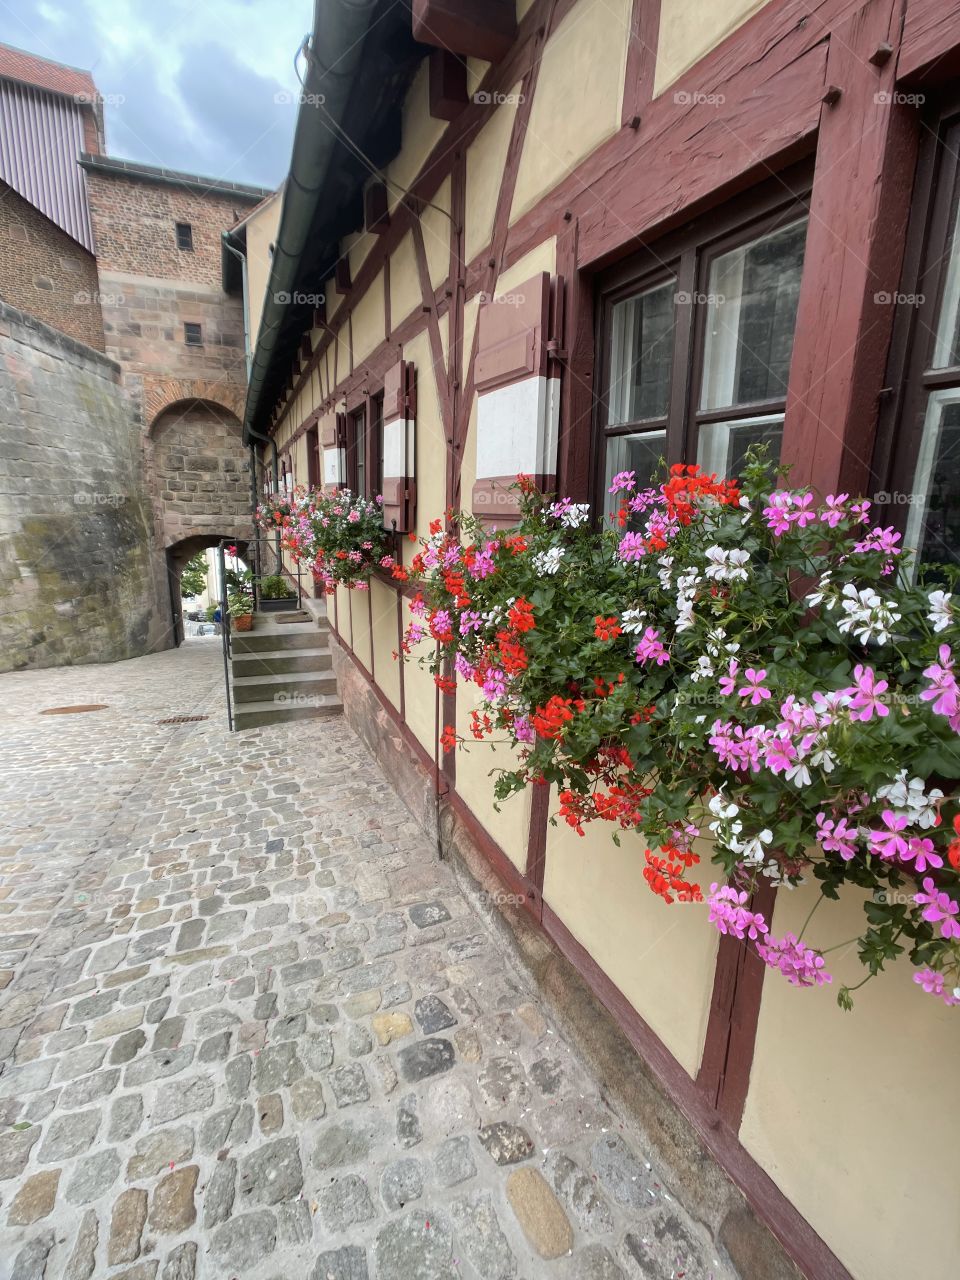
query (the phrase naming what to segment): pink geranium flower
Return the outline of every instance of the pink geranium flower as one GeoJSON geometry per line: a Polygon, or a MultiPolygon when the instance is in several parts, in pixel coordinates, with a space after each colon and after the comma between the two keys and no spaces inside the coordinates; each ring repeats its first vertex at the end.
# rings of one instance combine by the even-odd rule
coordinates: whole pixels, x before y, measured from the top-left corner
{"type": "Polygon", "coordinates": [[[782,939],[768,939],[767,943],[757,943],[756,952],[768,966],[779,969],[788,982],[795,986],[819,986],[832,981],[832,976],[824,970],[824,957],[812,949],[804,946],[793,933],[786,933],[782,939]]]}
{"type": "Polygon", "coordinates": [[[872,668],[858,664],[854,669],[855,685],[843,690],[843,694],[850,697],[849,707],[852,720],[869,721],[875,712],[879,719],[888,716],[889,709],[882,700],[882,696],[888,689],[888,681],[878,680],[872,668]]]}
{"type": "Polygon", "coordinates": [[[943,938],[960,938],[960,922],[956,919],[960,911],[960,904],[950,898],[946,892],[938,890],[932,878],[927,876],[923,881],[923,890],[914,895],[914,903],[924,907],[922,918],[931,923],[939,923],[943,938]]]}
{"type": "Polygon", "coordinates": [[[869,852],[887,861],[905,856],[909,848],[908,842],[899,834],[908,824],[909,820],[908,816],[899,816],[887,808],[881,815],[885,830],[870,830],[868,834],[869,840],[869,852]]]}
{"type": "Polygon", "coordinates": [[[660,632],[653,628],[648,627],[635,648],[635,659],[638,663],[653,661],[660,667],[669,661],[669,654],[660,639],[660,632]]]}
{"type": "Polygon", "coordinates": [[[738,690],[738,696],[745,698],[754,706],[760,705],[764,700],[771,698],[771,693],[762,683],[767,675],[766,669],[747,668],[744,673],[745,686],[738,690]]]}

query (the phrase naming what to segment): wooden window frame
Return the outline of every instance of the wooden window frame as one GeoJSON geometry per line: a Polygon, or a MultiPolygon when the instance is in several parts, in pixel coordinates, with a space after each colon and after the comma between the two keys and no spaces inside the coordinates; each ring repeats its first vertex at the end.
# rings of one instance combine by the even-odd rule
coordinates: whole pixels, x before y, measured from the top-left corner
{"type": "Polygon", "coordinates": [[[382,491],[383,469],[383,385],[376,390],[365,389],[362,394],[347,401],[345,409],[346,431],[346,484],[354,495],[372,499],[382,491]],[[358,460],[358,437],[363,434],[364,492],[359,493],[358,460]],[[361,432],[357,430],[358,423],[362,423],[361,432]]]}
{"type": "Polygon", "coordinates": [[[320,443],[319,427],[316,423],[306,430],[307,479],[308,489],[314,491],[321,488],[323,471],[322,449],[320,443]]]}
{"type": "Polygon", "coordinates": [[[191,252],[194,251],[193,235],[193,227],[191,223],[178,221],[175,224],[175,239],[178,250],[191,252]]]}
{"type": "Polygon", "coordinates": [[[786,411],[786,388],[782,398],[712,410],[699,410],[698,403],[703,374],[707,307],[701,300],[707,293],[711,264],[722,254],[809,215],[813,175],[812,161],[806,161],[691,221],[597,276],[595,312],[597,390],[594,401],[591,461],[595,513],[600,517],[606,508],[605,477],[607,438],[666,430],[666,463],[686,462],[696,458],[701,425],[786,411]],[[612,311],[615,304],[672,279],[677,293],[694,299],[688,304],[675,303],[674,339],[666,415],[606,427],[612,348],[612,311]]]}
{"type": "Polygon", "coordinates": [[[370,490],[368,496],[372,498],[382,494],[383,486],[383,426],[384,390],[382,386],[369,396],[367,432],[367,474],[371,481],[370,490]]]}
{"type": "Polygon", "coordinates": [[[923,128],[915,174],[899,294],[905,298],[923,296],[922,304],[896,303],[884,388],[880,389],[880,408],[871,472],[873,496],[880,520],[905,534],[911,504],[905,500],[913,491],[929,396],[935,391],[960,389],[960,364],[937,370],[931,364],[947,274],[953,216],[960,206],[960,93],[938,99],[923,115],[923,128]]]}
{"type": "Polygon", "coordinates": [[[358,442],[361,438],[364,443],[364,480],[366,484],[366,451],[368,412],[368,406],[365,397],[358,404],[348,405],[346,412],[346,447],[345,470],[346,485],[354,496],[366,496],[360,492],[358,461],[359,457],[358,442]]]}

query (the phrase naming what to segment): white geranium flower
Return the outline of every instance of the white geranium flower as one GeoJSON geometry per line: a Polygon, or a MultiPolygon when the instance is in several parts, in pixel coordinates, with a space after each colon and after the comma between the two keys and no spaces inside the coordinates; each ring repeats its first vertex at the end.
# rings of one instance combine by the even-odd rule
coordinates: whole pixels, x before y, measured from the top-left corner
{"type": "Polygon", "coordinates": [[[716,545],[707,548],[705,552],[708,562],[706,569],[706,576],[713,580],[730,582],[740,580],[747,580],[748,576],[745,566],[749,560],[749,554],[743,550],[726,550],[716,545]]]}
{"type": "Polygon", "coordinates": [[[744,862],[758,865],[764,862],[766,855],[764,847],[772,842],[773,834],[770,829],[764,828],[744,842],[739,852],[744,862]]]}
{"type": "Polygon", "coordinates": [[[697,682],[711,677],[715,674],[713,664],[708,656],[701,656],[697,661],[697,665],[691,673],[690,677],[692,681],[697,682]]]}
{"type": "Polygon", "coordinates": [[[928,829],[936,825],[938,814],[938,802],[943,799],[943,792],[935,788],[928,793],[922,779],[918,777],[907,780],[907,769],[900,770],[894,780],[878,789],[875,796],[877,801],[886,801],[898,816],[906,816],[912,824],[928,829]]]}
{"type": "Polygon", "coordinates": [[[856,638],[865,644],[873,640],[882,645],[890,641],[892,630],[902,616],[891,603],[885,601],[870,587],[859,589],[848,583],[843,588],[841,603],[846,616],[838,624],[838,628],[843,634],[852,631],[856,638]]]}
{"type": "Polygon", "coordinates": [[[658,575],[661,585],[665,590],[669,590],[671,586],[671,576],[674,560],[673,556],[664,555],[658,556],[658,563],[661,567],[658,571],[658,575]]]}
{"type": "Polygon", "coordinates": [[[837,601],[836,589],[831,581],[833,571],[826,571],[819,580],[816,591],[806,596],[806,603],[813,608],[824,602],[829,610],[836,607],[837,601]]]}
{"type": "Polygon", "coordinates": [[[951,594],[940,590],[935,590],[928,593],[928,598],[930,606],[930,610],[927,615],[927,619],[932,626],[935,633],[939,633],[948,627],[952,620],[951,594]]]}
{"type": "Polygon", "coordinates": [[[547,575],[555,575],[559,568],[560,562],[564,555],[564,548],[557,546],[553,546],[545,551],[537,553],[533,558],[534,567],[538,574],[547,575]]]}
{"type": "Polygon", "coordinates": [[[739,806],[735,803],[726,799],[721,791],[709,799],[708,806],[709,811],[719,818],[725,820],[735,818],[739,811],[739,806]]]}
{"type": "Polygon", "coordinates": [[[590,509],[590,504],[572,504],[560,513],[560,518],[561,524],[568,528],[576,528],[583,524],[589,517],[590,509]]]}
{"type": "Polygon", "coordinates": [[[639,634],[645,629],[647,612],[638,607],[626,610],[621,614],[620,623],[622,631],[626,634],[639,634]]]}

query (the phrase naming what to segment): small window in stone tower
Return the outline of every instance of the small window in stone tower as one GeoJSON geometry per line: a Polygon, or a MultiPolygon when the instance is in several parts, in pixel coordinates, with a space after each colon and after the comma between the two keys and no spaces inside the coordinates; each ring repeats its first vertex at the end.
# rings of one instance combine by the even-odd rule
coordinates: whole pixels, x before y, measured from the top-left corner
{"type": "Polygon", "coordinates": [[[201,323],[184,322],[184,341],[186,345],[199,346],[203,344],[201,323]]]}
{"type": "Polygon", "coordinates": [[[178,249],[182,250],[193,251],[193,244],[192,225],[188,223],[178,222],[176,225],[176,240],[178,249]]]}

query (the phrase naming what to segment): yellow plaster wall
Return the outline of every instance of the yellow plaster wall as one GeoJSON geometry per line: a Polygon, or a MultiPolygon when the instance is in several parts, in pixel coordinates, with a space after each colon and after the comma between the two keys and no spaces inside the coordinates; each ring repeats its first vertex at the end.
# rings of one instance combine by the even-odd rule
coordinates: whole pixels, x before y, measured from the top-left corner
{"type": "Polygon", "coordinates": [[[348,589],[338,586],[335,591],[336,609],[336,618],[338,629],[342,637],[351,648],[353,647],[353,639],[349,600],[350,593],[348,589]]]}
{"type": "Polygon", "coordinates": [[[404,359],[415,363],[417,383],[416,454],[415,462],[417,485],[417,533],[426,535],[431,520],[442,514],[446,503],[446,442],[444,436],[436,378],[434,374],[428,335],[424,331],[404,346],[404,359]]]}
{"type": "Polygon", "coordinates": [[[633,0],[579,0],[548,40],[541,61],[513,199],[511,222],[523,214],[575,168],[577,164],[620,128],[621,104],[633,0]]]}
{"type": "Polygon", "coordinates": [[[387,168],[389,208],[394,209],[405,191],[409,189],[434,148],[440,141],[448,122],[431,117],[429,110],[429,84],[428,77],[429,59],[424,59],[417,71],[402,108],[402,149],[387,168]]]}
{"type": "Polygon", "coordinates": [[[357,658],[367,671],[371,672],[371,648],[372,642],[370,620],[370,605],[367,592],[354,590],[349,593],[351,598],[353,647],[357,658]]]}
{"type": "Polygon", "coordinates": [[[324,292],[327,322],[329,322],[338,309],[342,300],[342,296],[337,292],[335,284],[335,277],[331,276],[325,283],[324,292]]]}
{"type": "Polygon", "coordinates": [[[552,276],[556,271],[556,237],[550,237],[531,250],[498,277],[493,296],[501,296],[510,292],[535,275],[545,271],[552,276]]]}
{"type": "MultiPolygon", "coordinates": [[[[765,4],[768,0],[726,0],[722,5],[710,0],[661,0],[654,92],[658,95],[765,4]]],[[[708,92],[709,86],[690,85],[695,89],[708,92]]]]}
{"type": "Polygon", "coordinates": [[[385,338],[384,281],[384,272],[380,270],[371,285],[358,300],[351,317],[354,366],[362,362],[385,338]]]}
{"type": "Polygon", "coordinates": [[[421,306],[422,300],[414,241],[412,232],[406,232],[390,259],[390,283],[391,325],[394,329],[410,314],[421,306]]]}
{"type": "MultiPolygon", "coordinates": [[[[855,994],[852,1014],[838,1008],[834,999],[840,983],[855,984],[867,975],[851,946],[825,957],[834,982],[820,989],[795,989],[772,970],[765,977],[749,1093],[740,1132],[741,1142],[856,1277],[866,1280],[953,1279],[960,1256],[960,1187],[955,1156],[960,1147],[960,1112],[942,1102],[957,1078],[960,1061],[960,1018],[913,983],[911,963],[903,957],[855,994]]],[[[823,901],[803,937],[823,949],[860,934],[865,924],[861,891],[850,891],[838,903],[823,901]]],[[[777,895],[773,933],[799,932],[817,894],[813,884],[777,895]]]]}
{"type": "Polygon", "coordinates": [[[248,321],[251,345],[255,345],[258,333],[272,261],[269,246],[275,242],[282,204],[282,194],[278,192],[248,217],[246,225],[247,286],[248,294],[248,321]]]}
{"type": "Polygon", "coordinates": [[[490,241],[498,197],[501,189],[504,166],[517,107],[516,99],[520,89],[519,83],[511,89],[507,102],[497,107],[467,150],[466,163],[466,193],[465,248],[468,261],[478,254],[490,241]]]}
{"type": "Polygon", "coordinates": [[[377,238],[371,233],[361,231],[348,236],[341,246],[341,251],[347,248],[351,281],[356,280],[358,274],[377,238]]]}
{"type": "MultiPolygon", "coordinates": [[[[435,736],[435,700],[436,692],[432,674],[419,666],[418,657],[430,654],[429,642],[425,642],[414,650],[413,655],[405,661],[404,668],[405,711],[407,724],[431,758],[434,754],[435,736]]],[[[404,597],[403,604],[404,631],[413,619],[409,609],[409,600],[404,597]]]]}
{"type": "MultiPolygon", "coordinates": [[[[640,836],[624,833],[619,849],[612,841],[609,824],[595,823],[582,838],[562,821],[548,829],[543,900],[598,963],[692,1078],[699,1069],[712,994],[718,934],[707,922],[707,909],[704,904],[667,904],[654,895],[642,877],[645,844],[640,836]]],[[[556,813],[556,800],[553,794],[551,812],[556,813]]]]}
{"type": "Polygon", "coordinates": [[[508,746],[474,742],[470,733],[470,710],[479,709],[482,695],[476,685],[458,681],[457,700],[457,732],[470,742],[469,750],[458,750],[456,770],[456,789],[473,813],[515,866],[523,870],[526,864],[532,802],[532,788],[528,787],[502,804],[500,813],[494,809],[494,777],[490,775],[493,770],[516,767],[517,760],[508,746]]]}
{"type": "Polygon", "coordinates": [[[399,664],[392,656],[398,648],[396,592],[374,579],[371,583],[371,599],[373,618],[373,629],[372,634],[377,685],[396,709],[400,707],[400,683],[399,664]]]}
{"type": "Polygon", "coordinates": [[[449,276],[451,223],[449,215],[451,204],[451,181],[446,177],[432,198],[430,206],[425,207],[421,216],[421,224],[431,283],[436,290],[449,276]]]}
{"type": "Polygon", "coordinates": [[[473,57],[467,57],[467,91],[468,97],[472,97],[479,87],[485,75],[491,64],[484,60],[473,57]]]}

